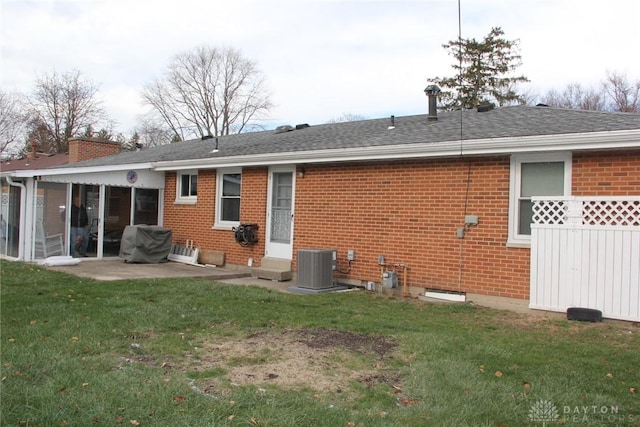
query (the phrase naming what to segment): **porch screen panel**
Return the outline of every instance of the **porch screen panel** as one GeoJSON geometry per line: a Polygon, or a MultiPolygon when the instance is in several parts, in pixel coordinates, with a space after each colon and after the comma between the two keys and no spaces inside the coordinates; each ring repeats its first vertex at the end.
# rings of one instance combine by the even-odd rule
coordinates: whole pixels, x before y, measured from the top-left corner
{"type": "Polygon", "coordinates": [[[285,173],[273,173],[273,180],[271,218],[271,241],[278,243],[289,243],[291,238],[292,191],[293,173],[287,172],[285,173]]]}
{"type": "Polygon", "coordinates": [[[2,178],[2,203],[0,219],[1,226],[0,231],[0,250],[3,255],[14,257],[19,257],[20,225],[21,204],[20,202],[21,196],[21,187],[9,186],[6,180],[2,178]]]}
{"type": "Polygon", "coordinates": [[[38,259],[58,255],[66,255],[68,252],[67,238],[65,230],[67,194],[67,184],[59,183],[38,182],[37,186],[35,206],[36,228],[34,243],[34,258],[38,259]]]}
{"type": "Polygon", "coordinates": [[[133,224],[136,225],[142,224],[149,225],[158,225],[158,210],[159,190],[155,189],[151,189],[135,188],[135,207],[133,224]]]}

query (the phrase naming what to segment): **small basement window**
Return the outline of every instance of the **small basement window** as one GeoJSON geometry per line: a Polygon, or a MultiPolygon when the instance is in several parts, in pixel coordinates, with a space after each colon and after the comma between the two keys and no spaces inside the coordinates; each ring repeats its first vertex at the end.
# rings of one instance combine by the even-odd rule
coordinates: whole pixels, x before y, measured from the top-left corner
{"type": "Polygon", "coordinates": [[[178,173],[177,178],[177,192],[176,203],[197,203],[197,182],[198,176],[197,171],[184,171],[178,173]]]}
{"type": "Polygon", "coordinates": [[[240,221],[241,188],[242,178],[241,169],[226,169],[224,170],[219,170],[217,174],[217,184],[215,214],[215,227],[224,228],[231,228],[239,225],[240,221]]]}

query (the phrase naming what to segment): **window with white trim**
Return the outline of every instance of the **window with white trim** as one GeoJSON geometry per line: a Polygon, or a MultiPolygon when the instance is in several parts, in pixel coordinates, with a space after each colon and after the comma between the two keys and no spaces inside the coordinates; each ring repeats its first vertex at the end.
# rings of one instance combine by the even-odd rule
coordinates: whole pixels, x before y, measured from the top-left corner
{"type": "Polygon", "coordinates": [[[197,171],[182,171],[177,174],[177,188],[176,203],[196,203],[197,199],[197,180],[198,176],[197,171]]]}
{"type": "Polygon", "coordinates": [[[530,245],[532,214],[532,204],[531,197],[536,196],[569,196],[571,192],[571,153],[562,153],[540,154],[526,154],[512,155],[511,159],[510,180],[509,231],[508,244],[517,244],[530,245]]]}
{"type": "Polygon", "coordinates": [[[215,223],[215,227],[228,228],[238,226],[240,222],[241,186],[242,176],[241,169],[226,169],[217,171],[217,181],[215,223]]]}

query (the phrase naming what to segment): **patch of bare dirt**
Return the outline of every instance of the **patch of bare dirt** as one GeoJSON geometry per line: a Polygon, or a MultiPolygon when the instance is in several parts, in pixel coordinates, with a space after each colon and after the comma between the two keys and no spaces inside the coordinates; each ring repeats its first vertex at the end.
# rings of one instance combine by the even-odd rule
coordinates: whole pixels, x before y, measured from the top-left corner
{"type": "Polygon", "coordinates": [[[215,371],[226,373],[214,378],[201,378],[194,381],[194,386],[203,393],[222,395],[231,387],[252,384],[261,387],[271,384],[282,387],[308,389],[319,392],[344,392],[352,381],[358,381],[369,388],[384,382],[391,386],[399,382],[400,376],[389,369],[384,362],[396,346],[395,342],[385,337],[375,337],[343,331],[307,328],[285,330],[280,333],[261,332],[241,339],[215,337],[216,342],[201,343],[198,350],[188,358],[184,365],[178,368],[197,374],[215,371]]]}

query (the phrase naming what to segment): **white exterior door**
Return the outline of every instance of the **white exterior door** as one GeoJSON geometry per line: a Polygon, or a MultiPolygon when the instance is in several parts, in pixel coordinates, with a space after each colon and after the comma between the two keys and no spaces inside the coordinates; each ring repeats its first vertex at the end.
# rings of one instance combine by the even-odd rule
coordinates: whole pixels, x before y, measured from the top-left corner
{"type": "Polygon", "coordinates": [[[295,183],[295,167],[288,167],[286,168],[271,168],[269,174],[269,181],[267,215],[267,222],[265,253],[266,256],[275,258],[292,259],[293,247],[293,227],[295,183]]]}

